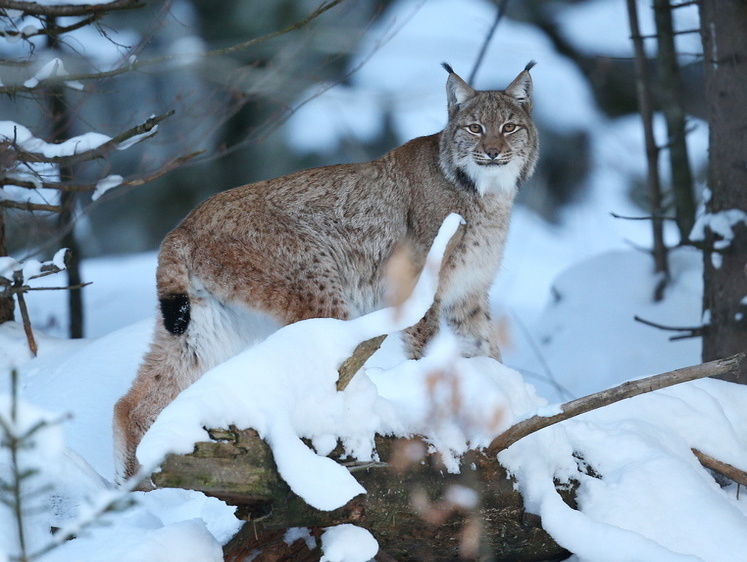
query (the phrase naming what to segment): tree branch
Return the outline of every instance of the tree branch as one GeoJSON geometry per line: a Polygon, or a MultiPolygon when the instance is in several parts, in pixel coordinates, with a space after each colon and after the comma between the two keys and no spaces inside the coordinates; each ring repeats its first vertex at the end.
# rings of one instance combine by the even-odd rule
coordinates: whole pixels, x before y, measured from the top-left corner
{"type": "Polygon", "coordinates": [[[339,376],[336,386],[338,391],[342,391],[346,388],[350,381],[363,365],[380,347],[387,335],[385,334],[370,339],[363,342],[358,345],[351,356],[342,363],[338,370],[339,376]]]}
{"type": "Polygon", "coordinates": [[[45,27],[37,29],[33,32],[29,33],[22,31],[5,30],[0,32],[0,37],[17,37],[23,39],[27,39],[35,36],[50,35],[54,35],[58,36],[81,28],[94,22],[101,18],[105,14],[101,13],[97,13],[84,18],[68,26],[62,26],[51,28],[45,27]]]}
{"type": "Polygon", "coordinates": [[[6,199],[0,200],[0,208],[4,208],[17,209],[31,212],[36,211],[43,211],[59,213],[62,211],[62,206],[56,205],[33,203],[28,201],[24,202],[17,201],[6,199]]]}
{"type": "Polygon", "coordinates": [[[486,450],[489,455],[494,456],[530,434],[560,422],[635,396],[704,377],[713,377],[738,372],[740,364],[745,357],[745,353],[740,353],[727,358],[675,370],[645,378],[624,383],[622,385],[567,402],[560,407],[561,413],[550,416],[535,415],[512,426],[493,440],[486,450]]]}
{"type": "MultiPolygon", "coordinates": [[[[203,58],[225,55],[247,49],[257,44],[297,30],[309,23],[345,0],[333,0],[323,3],[313,12],[304,18],[285,28],[226,48],[208,51],[202,54],[203,58]]],[[[55,76],[54,80],[63,83],[90,80],[101,80],[144,68],[179,60],[181,55],[168,55],[148,59],[138,60],[107,71],[93,73],[71,74],[63,77],[55,76]]],[[[20,84],[0,86],[0,93],[9,94],[26,93],[34,91],[39,85],[31,87],[20,84]]],[[[3,61],[3,64],[14,64],[14,61],[3,61]]],[[[3,5],[7,0],[0,0],[0,9],[3,5]]],[[[50,80],[41,80],[40,85],[45,83],[50,80]]],[[[140,0],[127,0],[136,2],[140,0]]]]}
{"type": "MultiPolygon", "coordinates": [[[[0,180],[0,187],[8,185],[30,189],[36,189],[40,188],[71,192],[90,192],[96,189],[96,183],[83,183],[79,184],[41,181],[40,183],[7,177],[0,180]]],[[[147,175],[139,176],[129,180],[123,180],[116,188],[139,186],[155,180],[192,159],[204,153],[204,151],[198,151],[173,159],[147,175]]],[[[55,212],[60,212],[58,206],[12,201],[7,205],[3,205],[6,200],[0,200],[0,206],[5,206],[11,208],[19,208],[23,210],[47,210],[55,212]],[[34,208],[35,204],[38,208],[34,208]]]]}
{"type": "Polygon", "coordinates": [[[705,325],[694,327],[677,327],[667,326],[649,321],[635,315],[634,320],[648,326],[667,331],[687,332],[685,333],[670,337],[670,341],[695,337],[702,337],[708,328],[709,326],[705,325]]]}
{"type": "Polygon", "coordinates": [[[41,3],[18,0],[0,0],[0,9],[9,10],[17,10],[26,15],[48,17],[83,16],[87,16],[97,12],[103,13],[143,7],[139,0],[117,0],[96,4],[67,4],[53,5],[41,3]]]}
{"type": "Polygon", "coordinates": [[[476,60],[468,79],[469,85],[474,85],[474,80],[483,60],[489,44],[496,30],[498,25],[505,14],[509,0],[500,0],[496,17],[487,34],[482,44],[476,60]]]}
{"type": "Polygon", "coordinates": [[[330,0],[319,5],[316,10],[304,18],[282,29],[223,49],[219,49],[206,52],[204,56],[212,56],[229,54],[246,49],[258,43],[266,41],[291,32],[298,30],[345,0],[330,0]]]}
{"type": "Polygon", "coordinates": [[[692,449],[692,452],[703,466],[724,476],[741,485],[747,486],[747,472],[709,456],[697,449],[692,449]]]}
{"type": "Polygon", "coordinates": [[[142,123],[122,133],[93,149],[74,154],[67,156],[56,156],[48,157],[39,153],[26,151],[14,143],[10,143],[16,153],[16,159],[23,162],[44,163],[50,163],[70,165],[97,158],[114,149],[126,141],[130,140],[139,135],[143,135],[151,132],[157,124],[174,114],[174,109],[161,115],[151,117],[142,123]]]}

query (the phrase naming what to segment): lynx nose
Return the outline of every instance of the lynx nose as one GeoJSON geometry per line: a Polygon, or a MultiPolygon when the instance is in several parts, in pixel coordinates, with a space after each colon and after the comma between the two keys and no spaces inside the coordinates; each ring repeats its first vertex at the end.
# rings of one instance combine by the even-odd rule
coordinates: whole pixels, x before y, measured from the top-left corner
{"type": "Polygon", "coordinates": [[[500,156],[501,152],[498,148],[497,148],[489,147],[491,148],[486,148],[484,151],[485,153],[490,159],[495,160],[500,156]]]}

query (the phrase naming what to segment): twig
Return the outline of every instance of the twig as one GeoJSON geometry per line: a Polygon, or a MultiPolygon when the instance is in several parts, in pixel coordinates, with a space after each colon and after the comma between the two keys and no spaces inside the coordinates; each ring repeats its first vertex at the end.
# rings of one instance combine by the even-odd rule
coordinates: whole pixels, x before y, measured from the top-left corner
{"type": "Polygon", "coordinates": [[[37,203],[33,203],[29,201],[23,202],[8,199],[0,200],[0,207],[14,209],[18,209],[31,212],[36,211],[43,211],[59,213],[62,211],[62,207],[58,205],[43,204],[37,203]]]}
{"type": "Polygon", "coordinates": [[[206,52],[204,56],[212,56],[229,54],[237,51],[244,50],[254,45],[300,29],[327,11],[346,0],[331,0],[331,1],[321,3],[316,10],[304,18],[280,30],[222,49],[214,50],[206,52]]]}
{"type": "Polygon", "coordinates": [[[697,449],[693,448],[692,452],[703,466],[724,476],[739,484],[747,486],[747,472],[746,472],[731,465],[718,460],[702,452],[697,449]]]}
{"type": "Polygon", "coordinates": [[[482,44],[476,60],[468,79],[468,84],[473,84],[478,70],[482,63],[489,44],[496,30],[498,25],[505,14],[505,13],[509,0],[500,0],[496,17],[487,34],[482,44]]]}
{"type": "Polygon", "coordinates": [[[351,356],[342,363],[338,370],[339,376],[336,386],[338,391],[342,391],[346,388],[350,381],[363,365],[380,347],[382,343],[387,336],[385,334],[370,339],[363,342],[358,345],[351,356]]]}
{"type": "Polygon", "coordinates": [[[28,15],[37,16],[55,17],[76,16],[87,16],[94,12],[100,12],[102,13],[143,7],[145,4],[139,4],[140,0],[115,0],[111,2],[106,2],[98,4],[64,4],[56,5],[18,0],[0,0],[0,9],[9,10],[18,10],[28,15]]]}
{"type": "Polygon", "coordinates": [[[671,221],[677,220],[673,217],[669,217],[665,216],[655,215],[639,217],[635,217],[620,215],[611,211],[610,214],[613,218],[627,220],[673,220],[671,221]]]}
{"type": "Polygon", "coordinates": [[[573,397],[573,394],[560,384],[556,379],[552,370],[540,348],[529,330],[513,308],[511,314],[520,330],[523,334],[531,349],[538,361],[545,374],[544,377],[537,375],[545,380],[550,382],[561,395],[567,399],[573,397]]]}
{"type": "Polygon", "coordinates": [[[679,369],[637,380],[626,382],[621,385],[568,402],[560,406],[561,413],[550,416],[535,415],[512,426],[493,440],[486,450],[489,455],[495,455],[527,436],[540,430],[560,422],[632,397],[678,384],[706,377],[719,376],[737,372],[746,353],[740,353],[727,358],[679,369]]]}
{"type": "MultiPolygon", "coordinates": [[[[200,56],[204,58],[224,55],[247,49],[257,44],[289,33],[298,30],[345,0],[333,0],[321,4],[316,10],[304,18],[280,30],[222,49],[207,51],[200,56]]],[[[92,73],[70,74],[63,77],[55,76],[53,80],[61,82],[64,86],[67,82],[78,82],[88,80],[100,80],[118,76],[125,73],[145,68],[180,60],[181,55],[166,55],[124,64],[112,70],[92,73]]],[[[31,86],[18,85],[0,86],[0,93],[13,94],[34,91],[38,86],[31,86]]],[[[6,1],[0,0],[0,9],[6,1]]],[[[127,0],[131,2],[140,0],[127,0]]]]}
{"type": "Polygon", "coordinates": [[[22,292],[17,292],[16,297],[18,301],[20,314],[21,314],[23,328],[26,336],[29,349],[34,357],[37,357],[38,347],[33,332],[27,306],[22,292]]]}
{"type": "Polygon", "coordinates": [[[73,24],[66,26],[55,27],[54,30],[47,27],[36,29],[32,32],[27,33],[23,31],[14,31],[10,30],[0,31],[0,37],[4,36],[11,37],[19,37],[24,39],[28,39],[31,37],[45,35],[59,35],[79,29],[96,21],[105,14],[98,13],[89,16],[73,24]]]}
{"type": "Polygon", "coordinates": [[[634,320],[648,326],[667,331],[687,332],[687,334],[682,334],[670,337],[670,341],[672,341],[694,337],[702,337],[708,328],[709,326],[705,325],[694,327],[679,327],[667,326],[646,320],[636,315],[635,314],[634,320]]]}

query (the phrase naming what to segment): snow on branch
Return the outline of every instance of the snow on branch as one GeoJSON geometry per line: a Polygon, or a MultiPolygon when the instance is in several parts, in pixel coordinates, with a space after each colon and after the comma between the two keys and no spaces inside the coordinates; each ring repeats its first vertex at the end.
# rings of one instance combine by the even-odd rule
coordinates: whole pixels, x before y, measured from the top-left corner
{"type": "Polygon", "coordinates": [[[8,256],[0,256],[0,296],[5,297],[15,296],[18,302],[21,317],[29,348],[33,355],[37,355],[37,345],[33,332],[28,311],[25,300],[24,294],[30,291],[45,290],[68,290],[79,289],[91,283],[87,283],[68,287],[33,287],[29,286],[30,281],[65,271],[68,258],[69,250],[64,248],[57,251],[52,260],[45,262],[31,259],[24,262],[19,262],[8,256]]]}
{"type": "Polygon", "coordinates": [[[72,138],[60,143],[49,143],[35,137],[23,126],[10,121],[0,122],[0,148],[13,151],[17,161],[28,163],[47,163],[73,165],[77,163],[102,157],[106,153],[114,149],[124,150],[150,136],[156,134],[159,123],[174,114],[173,110],[158,116],[152,116],[138,125],[112,138],[102,134],[90,132],[72,138]]]}
{"type": "Polygon", "coordinates": [[[706,239],[706,230],[711,232],[718,237],[713,243],[713,251],[726,251],[731,245],[735,237],[735,232],[737,225],[741,224],[747,226],[747,212],[740,209],[728,209],[717,212],[711,213],[705,213],[698,218],[695,223],[690,234],[690,240],[693,242],[704,242],[706,239]]]}
{"type": "MultiPolygon", "coordinates": [[[[16,177],[8,173],[5,178],[0,177],[0,188],[7,185],[31,189],[43,188],[69,192],[94,192],[93,199],[96,200],[109,190],[115,187],[132,187],[139,186],[157,179],[203,153],[205,151],[199,151],[174,158],[156,170],[146,175],[140,175],[127,180],[118,175],[110,175],[94,183],[68,183],[39,181],[37,177],[28,180],[16,177]]],[[[61,212],[61,206],[2,199],[0,196],[0,207],[10,208],[31,211],[61,212]]]]}

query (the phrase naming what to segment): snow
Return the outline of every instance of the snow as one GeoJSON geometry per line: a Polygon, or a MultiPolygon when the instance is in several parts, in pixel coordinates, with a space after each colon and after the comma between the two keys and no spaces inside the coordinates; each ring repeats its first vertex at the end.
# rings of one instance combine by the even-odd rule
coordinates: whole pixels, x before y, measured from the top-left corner
{"type": "MultiPolygon", "coordinates": [[[[140,134],[136,135],[122,142],[117,145],[117,150],[125,150],[147,138],[156,134],[158,130],[158,125],[154,125],[150,130],[140,134]]],[[[155,116],[151,115],[151,119],[155,116]]]]}
{"type": "Polygon", "coordinates": [[[45,262],[41,262],[35,259],[28,259],[21,263],[9,256],[4,256],[0,257],[0,276],[10,281],[14,281],[16,272],[20,272],[20,282],[25,284],[37,277],[43,272],[45,267],[54,267],[62,271],[66,267],[64,261],[68,250],[63,248],[57,251],[51,261],[45,262]]]}
{"type": "Polygon", "coordinates": [[[320,562],[366,562],[372,559],[378,553],[378,543],[366,529],[350,524],[343,524],[325,529],[321,537],[323,554],[320,562]]]}
{"type": "Polygon", "coordinates": [[[706,228],[721,238],[714,242],[714,249],[719,250],[724,250],[728,249],[732,242],[734,237],[734,229],[739,223],[747,227],[747,212],[740,209],[728,209],[713,213],[704,213],[698,217],[694,225],[690,234],[690,239],[694,241],[705,241],[706,228]]]}
{"type": "Polygon", "coordinates": [[[76,136],[59,143],[49,143],[33,136],[29,129],[12,121],[0,121],[0,140],[11,142],[16,144],[25,151],[41,154],[47,158],[66,157],[94,150],[112,138],[100,133],[90,132],[76,136]]]}
{"type": "MultiPolygon", "coordinates": [[[[340,439],[349,455],[360,460],[374,460],[373,434],[424,435],[432,448],[443,452],[448,470],[457,470],[459,455],[470,447],[483,447],[505,427],[538,412],[548,414],[558,411],[516,372],[488,358],[461,359],[455,353],[453,340],[443,335],[420,361],[406,361],[394,334],[343,392],[335,392],[336,366],[360,340],[392,327],[386,313],[350,322],[314,319],[281,329],[261,344],[212,370],[167,408],[146,437],[138,453],[146,463],[169,450],[191,450],[192,442],[206,437],[202,426],[228,422],[253,426],[270,441],[282,475],[311,503],[330,510],[361,491],[346,472],[324,457],[340,439]],[[316,453],[300,442],[299,437],[310,437],[316,453]]],[[[747,468],[747,389],[719,381],[702,380],[640,396],[546,429],[519,442],[500,454],[500,461],[514,474],[529,510],[542,516],[545,528],[580,560],[737,560],[744,548],[747,505],[736,498],[734,486],[721,489],[690,452],[692,447],[739,468],[747,468]],[[567,506],[556,492],[555,483],[578,479],[578,511],[567,506]],[[581,455],[595,475],[580,473],[575,455],[581,455]]],[[[689,314],[697,315],[700,267],[696,252],[684,249],[674,254],[674,282],[660,306],[651,304],[650,291],[655,281],[645,254],[618,251],[579,264],[555,282],[564,298],[548,308],[540,322],[548,333],[568,334],[559,353],[545,347],[559,381],[577,395],[629,379],[631,373],[650,374],[664,368],[651,360],[672,361],[687,348],[697,363],[697,346],[690,342],[668,343],[650,328],[619,323],[638,308],[660,322],[690,321],[689,314]],[[596,349],[603,352],[584,362],[584,351],[596,349]],[[599,342],[587,339],[598,331],[599,342]]],[[[153,322],[149,319],[93,341],[67,342],[40,335],[40,357],[29,361],[20,326],[0,326],[2,362],[20,365],[23,398],[49,411],[63,405],[76,415],[65,423],[69,475],[61,488],[66,501],[47,518],[58,525],[84,510],[88,497],[111,492],[111,407],[130,382],[149,339],[153,322]]],[[[93,527],[44,558],[59,561],[88,556],[95,560],[150,559],[219,560],[219,545],[227,540],[239,524],[228,507],[197,492],[162,490],[129,494],[139,505],[106,518],[110,525],[93,527]]],[[[321,543],[328,560],[354,560],[359,550],[344,554],[354,544],[376,545],[366,530],[354,529],[327,531],[321,543]]],[[[98,274],[122,282],[112,260],[96,269],[98,274]]],[[[451,491],[459,505],[470,505],[469,494],[451,491]]],[[[420,303],[407,314],[416,318],[428,299],[420,292],[420,303]]],[[[297,532],[286,540],[306,539],[297,532]]]]}
{"type": "Polygon", "coordinates": [[[94,192],[92,195],[92,200],[96,200],[109,190],[118,186],[122,184],[123,178],[121,175],[114,174],[105,177],[98,181],[95,188],[94,192]]]}

